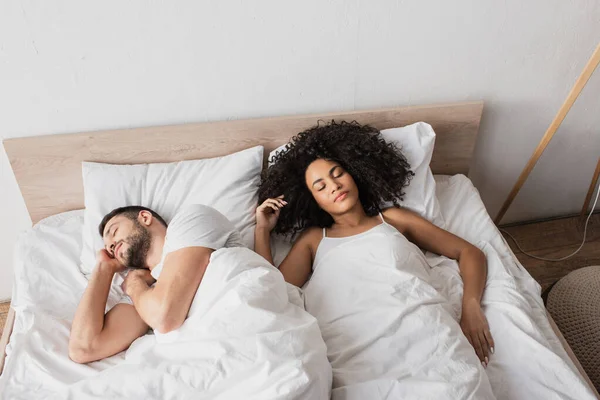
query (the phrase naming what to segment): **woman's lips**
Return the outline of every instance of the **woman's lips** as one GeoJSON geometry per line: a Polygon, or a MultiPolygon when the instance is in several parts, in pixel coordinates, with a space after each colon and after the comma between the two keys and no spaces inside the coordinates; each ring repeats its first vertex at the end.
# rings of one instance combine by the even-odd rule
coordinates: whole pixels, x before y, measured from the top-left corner
{"type": "Polygon", "coordinates": [[[344,192],[342,193],[335,198],[334,202],[340,201],[344,200],[347,196],[348,192],[344,192]]]}

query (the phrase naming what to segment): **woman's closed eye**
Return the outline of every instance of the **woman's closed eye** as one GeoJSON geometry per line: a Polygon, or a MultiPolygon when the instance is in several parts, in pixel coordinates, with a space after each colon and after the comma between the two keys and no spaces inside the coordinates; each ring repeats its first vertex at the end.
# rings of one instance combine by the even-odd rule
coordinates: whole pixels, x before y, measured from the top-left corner
{"type": "MultiPolygon", "coordinates": [[[[345,174],[345,171],[339,167],[333,167],[335,168],[330,171],[330,175],[333,179],[337,179],[341,177],[345,174]]],[[[321,191],[325,189],[326,188],[326,184],[323,182],[322,181],[322,185],[317,188],[317,191],[321,191]]]]}
{"type": "Polygon", "coordinates": [[[336,178],[338,178],[344,175],[345,171],[339,166],[334,166],[330,171],[330,176],[335,179],[336,178]]]}

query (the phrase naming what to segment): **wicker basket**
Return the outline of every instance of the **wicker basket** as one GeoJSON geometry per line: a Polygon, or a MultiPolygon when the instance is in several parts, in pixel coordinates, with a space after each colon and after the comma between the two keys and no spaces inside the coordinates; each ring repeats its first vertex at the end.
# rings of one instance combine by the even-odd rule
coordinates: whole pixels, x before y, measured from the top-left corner
{"type": "Polygon", "coordinates": [[[579,361],[597,390],[600,390],[600,266],[590,266],[573,271],[556,283],[548,293],[547,308],[579,361]]]}

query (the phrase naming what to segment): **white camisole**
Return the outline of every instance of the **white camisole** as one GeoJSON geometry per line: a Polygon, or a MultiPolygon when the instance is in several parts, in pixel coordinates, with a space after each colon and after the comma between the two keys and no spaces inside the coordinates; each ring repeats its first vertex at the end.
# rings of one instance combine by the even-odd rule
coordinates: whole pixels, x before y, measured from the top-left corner
{"type": "Polygon", "coordinates": [[[398,233],[397,229],[385,221],[381,213],[379,213],[382,223],[361,233],[349,236],[337,238],[327,237],[326,234],[326,228],[323,228],[323,237],[318,246],[313,264],[313,268],[324,256],[336,247],[351,240],[359,238],[366,235],[379,232],[384,233],[387,231],[389,233],[398,233]]]}

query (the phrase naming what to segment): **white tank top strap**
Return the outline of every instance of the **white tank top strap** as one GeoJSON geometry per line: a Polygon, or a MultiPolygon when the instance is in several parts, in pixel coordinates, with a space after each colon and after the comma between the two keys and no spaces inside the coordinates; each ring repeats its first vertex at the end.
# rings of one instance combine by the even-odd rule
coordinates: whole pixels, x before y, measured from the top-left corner
{"type": "Polygon", "coordinates": [[[326,236],[326,229],[327,228],[323,227],[323,238],[327,237],[326,236]]]}
{"type": "Polygon", "coordinates": [[[379,215],[381,219],[382,223],[386,224],[386,222],[381,212],[379,212],[379,215]]]}

